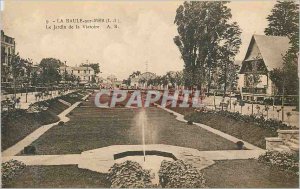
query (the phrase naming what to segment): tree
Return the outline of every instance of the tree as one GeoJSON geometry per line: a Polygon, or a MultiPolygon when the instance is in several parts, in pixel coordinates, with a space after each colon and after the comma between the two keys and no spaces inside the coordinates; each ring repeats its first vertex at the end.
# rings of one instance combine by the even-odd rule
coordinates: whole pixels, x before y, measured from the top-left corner
{"type": "Polygon", "coordinates": [[[77,82],[77,78],[73,73],[69,74],[67,71],[64,76],[65,77],[65,81],[67,82],[71,82],[72,83],[77,82]]]}
{"type": "MultiPolygon", "coordinates": [[[[223,53],[224,55],[228,53],[233,46],[238,49],[240,41],[238,42],[240,31],[237,23],[229,22],[232,16],[231,11],[226,5],[227,2],[222,1],[218,2],[196,1],[198,2],[185,2],[179,6],[176,12],[175,23],[177,26],[177,30],[179,35],[174,37],[174,42],[178,47],[184,62],[184,68],[183,75],[186,86],[191,87],[197,86],[196,87],[201,90],[202,86],[207,85],[209,93],[211,82],[213,69],[217,67],[217,63],[223,58],[218,54],[223,53]],[[228,52],[222,52],[227,50],[228,52]]],[[[233,54],[235,51],[231,49],[233,54]]]]}
{"type": "Polygon", "coordinates": [[[299,31],[299,17],[298,4],[293,1],[278,1],[275,5],[267,19],[269,23],[267,28],[265,30],[265,34],[267,35],[282,36],[288,36],[291,40],[291,38],[295,37],[294,42],[298,44],[293,44],[293,46],[297,46],[298,48],[299,31]]]}
{"type": "Polygon", "coordinates": [[[38,76],[37,72],[33,72],[31,78],[30,76],[31,81],[31,85],[33,86],[37,86],[39,80],[39,76],[38,76]]]}
{"type": "Polygon", "coordinates": [[[61,78],[62,78],[58,71],[59,67],[64,65],[63,62],[57,59],[53,58],[45,58],[43,59],[42,59],[39,65],[42,69],[41,76],[40,74],[41,81],[44,85],[45,84],[47,83],[48,85],[52,83],[59,83],[60,80],[61,82],[61,78]]]}
{"type": "Polygon", "coordinates": [[[22,72],[22,68],[24,67],[24,60],[20,57],[18,53],[14,55],[12,55],[11,67],[11,71],[13,79],[14,95],[15,98],[16,96],[16,87],[18,79],[20,76],[22,72]]]}
{"type": "Polygon", "coordinates": [[[235,55],[239,52],[239,48],[241,44],[241,32],[239,27],[236,22],[233,23],[228,25],[224,34],[223,38],[224,38],[219,47],[219,63],[218,67],[221,68],[219,72],[219,75],[220,83],[224,85],[224,92],[223,96],[225,97],[226,92],[228,87],[232,88],[233,80],[236,80],[237,75],[237,71],[235,65],[234,66],[235,55]]]}
{"type": "Polygon", "coordinates": [[[141,73],[140,71],[136,71],[132,73],[129,77],[130,78],[134,78],[142,74],[141,73]]]}
{"type": "Polygon", "coordinates": [[[177,30],[179,35],[174,37],[174,42],[178,47],[185,65],[184,66],[184,73],[185,85],[189,87],[198,86],[196,87],[201,87],[201,84],[205,81],[203,80],[204,72],[204,67],[199,65],[204,63],[198,60],[198,54],[200,54],[202,49],[199,48],[198,40],[200,43],[200,36],[198,36],[198,33],[202,33],[203,29],[197,22],[197,18],[200,14],[200,11],[196,12],[196,8],[202,9],[203,2],[184,2],[184,4],[179,6],[176,12],[176,15],[174,23],[178,26],[177,30]],[[198,80],[201,82],[194,82],[198,80]]]}
{"type": "Polygon", "coordinates": [[[184,84],[183,77],[183,72],[182,71],[179,71],[175,72],[175,79],[174,77],[176,85],[178,86],[182,86],[184,84]]]}
{"type": "Polygon", "coordinates": [[[278,1],[272,10],[271,14],[266,18],[269,22],[268,26],[265,30],[266,35],[287,36],[290,40],[291,45],[287,53],[283,57],[283,67],[275,69],[270,72],[270,78],[278,89],[278,93],[282,95],[282,122],[284,119],[284,95],[298,95],[299,90],[298,66],[299,44],[299,5],[293,1],[278,1]]]}
{"type": "Polygon", "coordinates": [[[131,81],[129,80],[131,79],[123,79],[122,84],[124,84],[128,86],[130,86],[131,81]]]}

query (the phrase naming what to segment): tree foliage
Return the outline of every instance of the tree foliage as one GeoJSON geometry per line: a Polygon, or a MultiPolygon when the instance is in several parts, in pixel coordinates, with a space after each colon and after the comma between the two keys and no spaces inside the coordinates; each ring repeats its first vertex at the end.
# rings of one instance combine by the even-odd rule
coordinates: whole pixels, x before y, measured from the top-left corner
{"type": "Polygon", "coordinates": [[[39,65],[41,67],[42,71],[40,75],[41,82],[44,84],[59,83],[62,77],[59,73],[58,71],[59,67],[64,65],[63,62],[57,59],[53,58],[45,58],[43,59],[42,59],[39,65]]]}
{"type": "Polygon", "coordinates": [[[189,87],[196,87],[201,89],[201,87],[207,85],[209,91],[212,78],[212,71],[221,64],[226,64],[233,61],[235,55],[238,51],[241,43],[240,36],[241,32],[236,22],[230,22],[231,16],[231,10],[225,5],[229,2],[221,1],[216,1],[212,2],[204,1],[198,1],[196,2],[185,2],[179,6],[176,13],[175,22],[177,26],[178,35],[174,37],[174,42],[178,47],[184,62],[184,69],[183,73],[185,85],[189,87]]]}
{"type": "Polygon", "coordinates": [[[299,5],[293,1],[278,1],[275,5],[267,19],[269,21],[269,25],[265,30],[266,35],[287,36],[290,40],[291,45],[287,53],[283,57],[283,67],[274,69],[270,73],[270,77],[273,82],[278,90],[277,93],[282,95],[284,90],[285,94],[293,95],[298,94],[299,85],[298,70],[299,41],[299,5]]]}
{"type": "Polygon", "coordinates": [[[265,30],[265,34],[267,35],[282,36],[287,36],[290,38],[293,36],[298,36],[299,34],[299,17],[298,4],[293,1],[278,1],[275,5],[271,12],[271,13],[267,18],[268,22],[269,22],[268,26],[265,30]]]}

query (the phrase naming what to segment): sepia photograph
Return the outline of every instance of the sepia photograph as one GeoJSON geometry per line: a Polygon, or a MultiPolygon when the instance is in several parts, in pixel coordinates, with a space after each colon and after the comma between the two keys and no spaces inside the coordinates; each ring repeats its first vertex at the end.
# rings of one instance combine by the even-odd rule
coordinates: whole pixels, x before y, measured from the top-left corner
{"type": "Polygon", "coordinates": [[[230,1],[204,0],[187,1],[181,0],[140,0],[98,0],[0,0],[1,30],[1,188],[299,188],[299,79],[298,68],[299,46],[299,0],[234,0],[230,1]]]}

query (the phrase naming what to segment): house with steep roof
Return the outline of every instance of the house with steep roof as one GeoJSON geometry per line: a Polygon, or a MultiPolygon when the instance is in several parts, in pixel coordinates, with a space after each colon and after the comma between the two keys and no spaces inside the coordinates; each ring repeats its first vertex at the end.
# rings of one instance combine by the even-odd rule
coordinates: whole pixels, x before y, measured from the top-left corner
{"type": "Polygon", "coordinates": [[[277,90],[270,78],[270,72],[274,69],[283,67],[283,57],[286,53],[290,46],[288,37],[277,36],[253,35],[249,45],[244,59],[242,62],[241,68],[239,74],[238,87],[241,93],[243,100],[250,101],[262,101],[266,98],[273,96],[277,90]]]}

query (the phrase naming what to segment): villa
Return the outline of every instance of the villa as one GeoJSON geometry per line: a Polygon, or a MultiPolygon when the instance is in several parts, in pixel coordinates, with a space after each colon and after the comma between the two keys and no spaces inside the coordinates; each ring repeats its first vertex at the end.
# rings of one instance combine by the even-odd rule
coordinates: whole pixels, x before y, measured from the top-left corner
{"type": "Polygon", "coordinates": [[[239,73],[238,88],[240,90],[243,100],[250,101],[262,101],[265,99],[277,94],[277,90],[274,84],[270,78],[270,72],[274,69],[283,67],[283,57],[287,51],[290,46],[288,37],[276,36],[253,35],[249,45],[239,73]]]}

